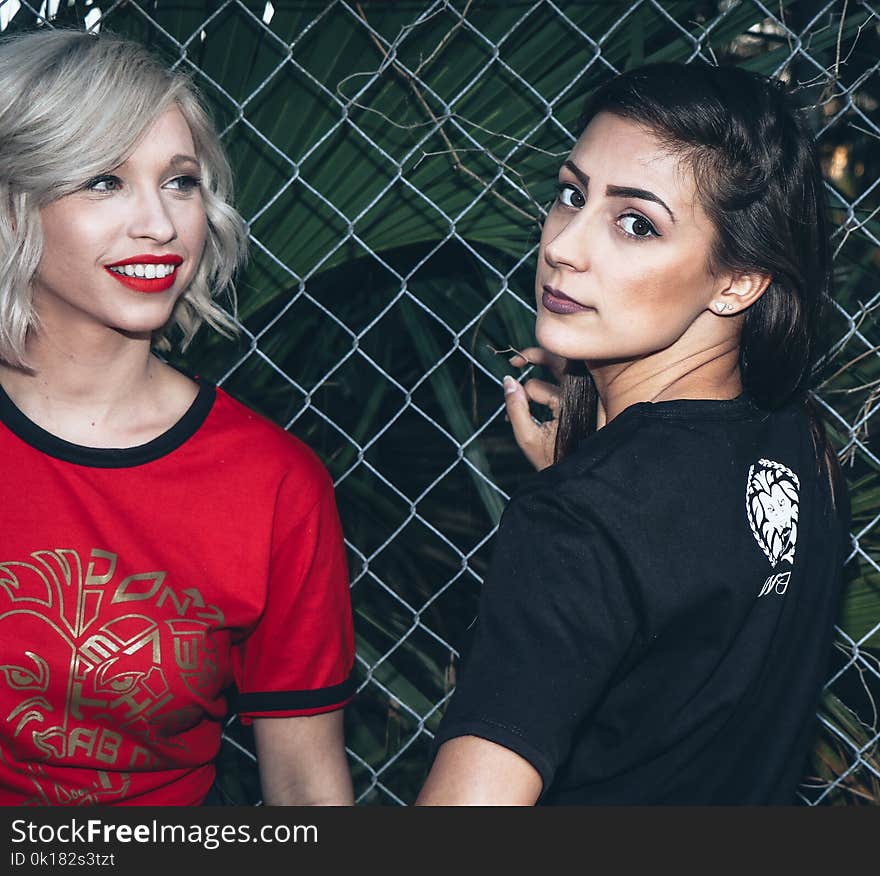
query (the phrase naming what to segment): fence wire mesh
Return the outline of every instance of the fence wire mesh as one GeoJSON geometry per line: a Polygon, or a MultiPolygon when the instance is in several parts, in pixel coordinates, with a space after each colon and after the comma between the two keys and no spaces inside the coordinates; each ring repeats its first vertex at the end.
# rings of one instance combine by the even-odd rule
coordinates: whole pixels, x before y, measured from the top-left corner
{"type": "MultiPolygon", "coordinates": [[[[552,196],[557,165],[573,142],[576,116],[588,90],[614,73],[644,61],[733,62],[798,83],[811,110],[824,163],[834,228],[837,298],[829,325],[827,375],[818,394],[851,485],[854,511],[847,600],[837,631],[836,657],[820,711],[816,743],[800,794],[807,804],[880,801],[880,765],[874,696],[880,688],[878,447],[871,442],[870,425],[880,406],[877,249],[880,232],[879,7],[872,2],[657,2],[314,2],[0,0],[0,31],[40,26],[103,28],[134,36],[189,72],[214,112],[236,172],[239,206],[250,226],[252,259],[238,286],[238,339],[203,336],[182,361],[298,435],[319,452],[334,476],[350,557],[358,646],[359,693],[346,714],[346,736],[359,804],[411,804],[427,769],[431,740],[452,689],[501,509],[526,469],[505,425],[500,378],[509,369],[502,351],[531,343],[534,312],[531,291],[539,223],[552,196]]],[[[231,717],[220,758],[223,787],[238,803],[260,801],[250,732],[231,717]]]]}

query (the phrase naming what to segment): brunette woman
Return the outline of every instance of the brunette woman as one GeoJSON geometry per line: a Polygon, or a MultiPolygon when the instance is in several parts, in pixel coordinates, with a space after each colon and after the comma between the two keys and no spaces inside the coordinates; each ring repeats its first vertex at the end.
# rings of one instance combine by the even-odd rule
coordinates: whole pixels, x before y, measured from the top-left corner
{"type": "Polygon", "coordinates": [[[558,371],[562,384],[505,380],[507,410],[517,441],[539,472],[514,495],[502,519],[473,644],[436,739],[439,750],[419,800],[423,804],[792,804],[804,769],[831,642],[847,540],[847,499],[833,455],[807,399],[820,349],[818,335],[831,277],[822,177],[808,126],[784,85],[740,69],[662,64],[626,72],[599,89],[588,106],[578,140],[559,172],[558,195],[544,222],[536,277],[537,341],[514,365],[536,362],[558,371]],[[540,427],[529,415],[530,400],[551,406],[559,419],[540,427]]]}

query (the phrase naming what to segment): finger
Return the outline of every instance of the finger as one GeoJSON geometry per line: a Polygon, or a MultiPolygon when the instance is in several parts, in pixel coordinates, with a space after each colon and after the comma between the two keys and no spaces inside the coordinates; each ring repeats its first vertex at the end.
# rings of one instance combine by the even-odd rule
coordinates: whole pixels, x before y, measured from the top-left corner
{"type": "Polygon", "coordinates": [[[540,347],[526,347],[509,360],[516,367],[522,367],[527,363],[546,367],[553,373],[557,380],[561,380],[565,370],[566,360],[540,347]]]}
{"type": "Polygon", "coordinates": [[[521,367],[526,364],[542,364],[542,359],[546,352],[541,347],[526,347],[521,350],[512,356],[509,361],[513,364],[517,364],[521,367]]]}
{"type": "Polygon", "coordinates": [[[507,418],[511,424],[518,444],[522,447],[535,441],[540,428],[533,418],[530,411],[528,397],[523,387],[512,377],[508,375],[504,379],[505,402],[507,418]]]}
{"type": "Polygon", "coordinates": [[[558,409],[561,396],[560,386],[536,379],[529,379],[523,386],[528,398],[537,403],[545,406],[549,408],[554,412],[558,409]]]}

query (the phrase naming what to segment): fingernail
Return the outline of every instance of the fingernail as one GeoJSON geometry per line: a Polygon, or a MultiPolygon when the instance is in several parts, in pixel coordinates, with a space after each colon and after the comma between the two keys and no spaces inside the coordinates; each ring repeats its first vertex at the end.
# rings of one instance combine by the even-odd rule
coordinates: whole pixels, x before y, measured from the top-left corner
{"type": "Polygon", "coordinates": [[[509,375],[505,375],[503,379],[504,390],[505,394],[510,394],[516,391],[517,387],[517,382],[513,377],[509,375]]]}

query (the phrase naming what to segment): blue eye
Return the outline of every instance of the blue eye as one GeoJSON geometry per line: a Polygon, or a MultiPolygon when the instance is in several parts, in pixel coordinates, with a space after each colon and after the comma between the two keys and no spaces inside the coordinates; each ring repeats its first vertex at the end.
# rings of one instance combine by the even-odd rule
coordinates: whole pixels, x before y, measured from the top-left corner
{"type": "Polygon", "coordinates": [[[102,175],[92,179],[86,184],[85,188],[91,191],[100,192],[109,192],[118,190],[122,183],[118,177],[113,175],[102,175]]]}
{"type": "Polygon", "coordinates": [[[189,193],[201,187],[202,179],[192,175],[183,175],[169,180],[165,185],[169,188],[184,193],[189,193]]]}
{"type": "Polygon", "coordinates": [[[622,229],[629,237],[639,238],[658,237],[660,236],[649,220],[642,216],[637,214],[625,214],[619,220],[622,229]]]}
{"type": "Polygon", "coordinates": [[[561,183],[558,187],[557,201],[563,205],[575,209],[579,209],[586,205],[586,199],[581,191],[571,184],[565,183],[561,183]]]}

